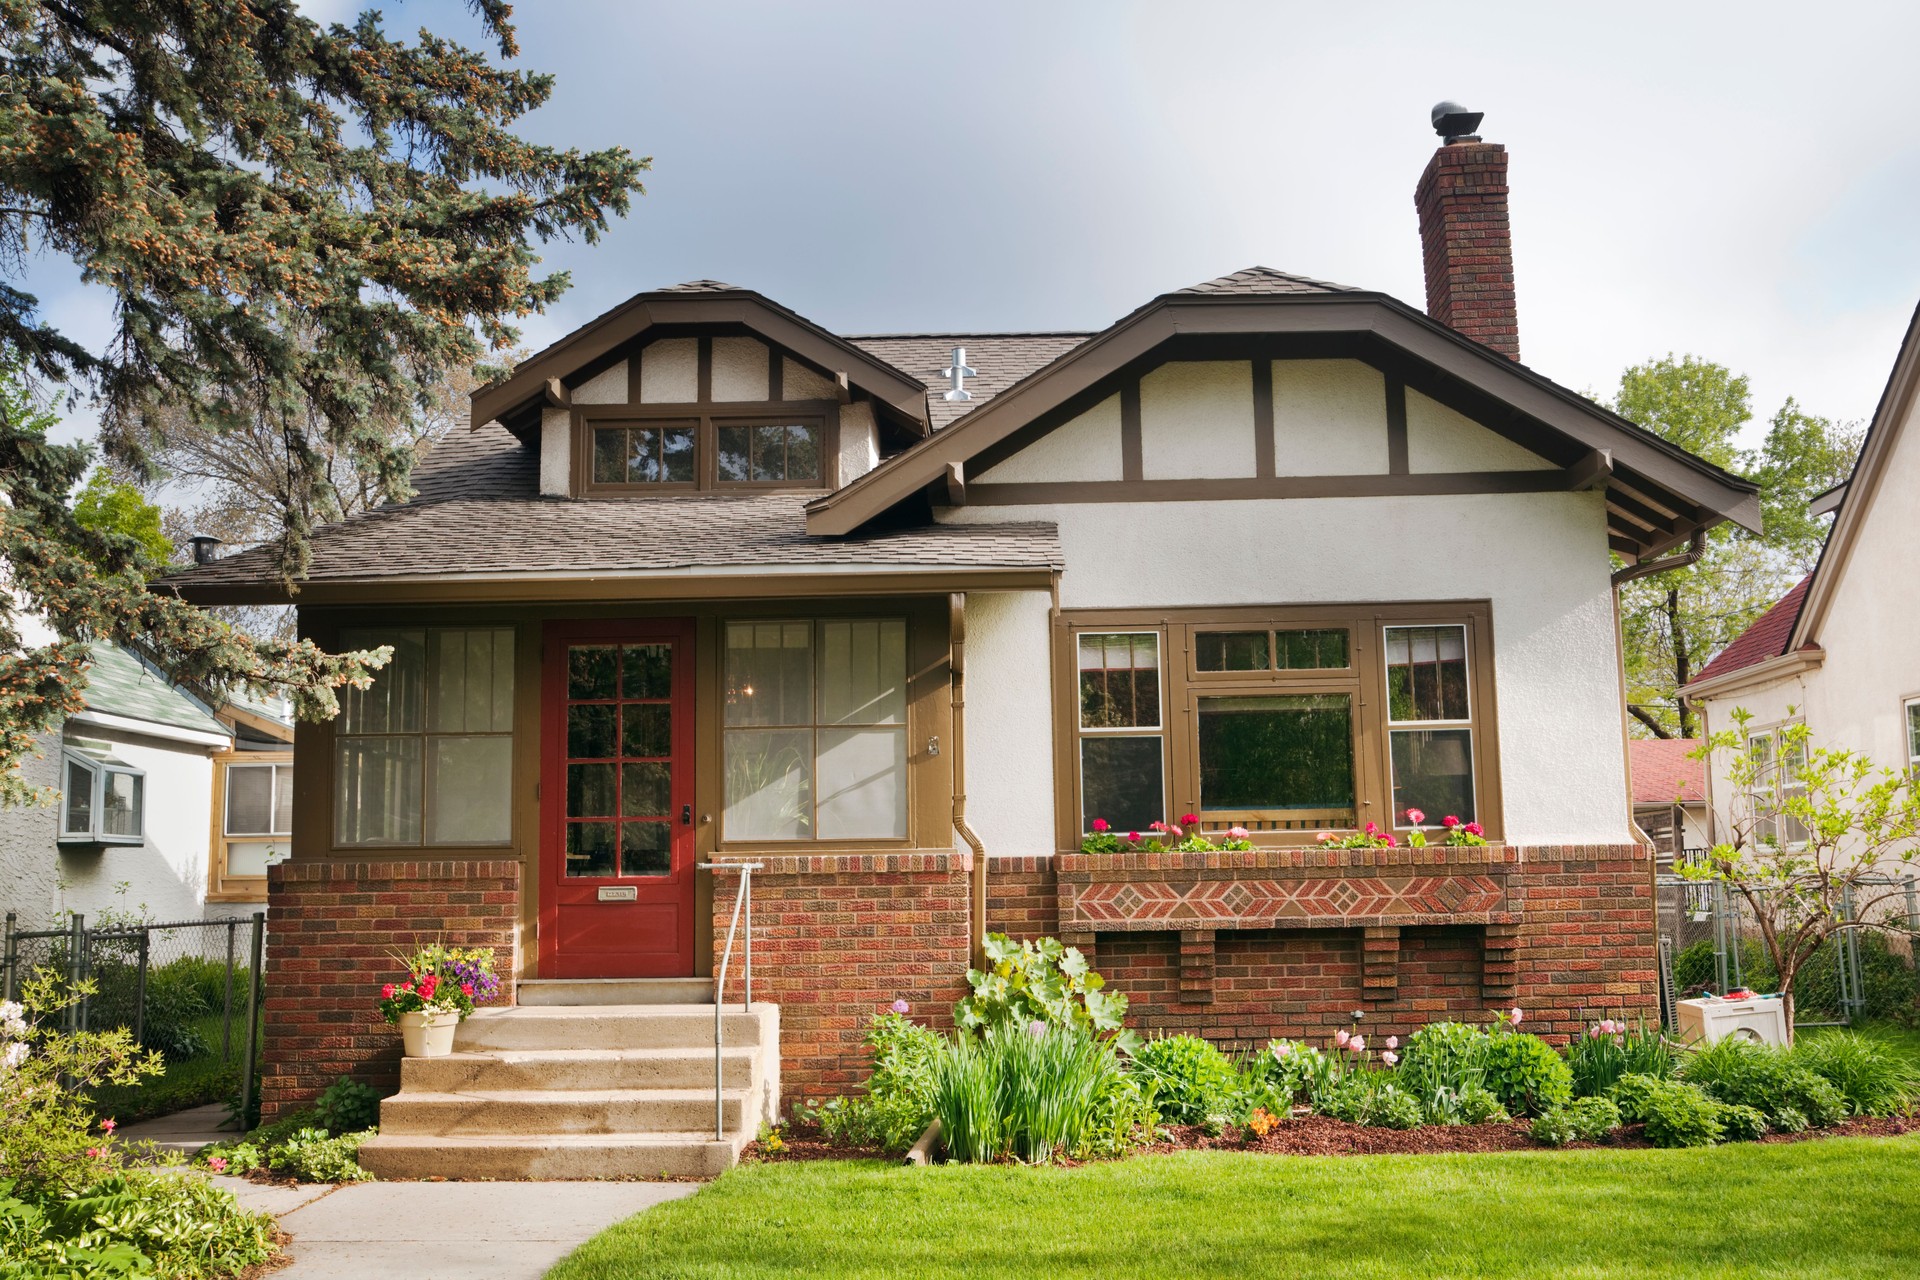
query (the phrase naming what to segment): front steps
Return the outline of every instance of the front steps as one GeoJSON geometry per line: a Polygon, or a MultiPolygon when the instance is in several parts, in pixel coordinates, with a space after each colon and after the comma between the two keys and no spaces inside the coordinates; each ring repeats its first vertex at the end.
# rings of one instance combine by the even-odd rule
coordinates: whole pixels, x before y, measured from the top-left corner
{"type": "Polygon", "coordinates": [[[722,1137],[715,1137],[712,983],[561,982],[521,983],[518,1008],[478,1011],[459,1027],[450,1057],[403,1059],[400,1093],[382,1102],[380,1133],[360,1148],[360,1163],[381,1178],[548,1179],[717,1175],[736,1163],[741,1148],[778,1115],[778,1009],[763,1003],[722,1008],[725,1047],[721,1062],[722,1137]]]}

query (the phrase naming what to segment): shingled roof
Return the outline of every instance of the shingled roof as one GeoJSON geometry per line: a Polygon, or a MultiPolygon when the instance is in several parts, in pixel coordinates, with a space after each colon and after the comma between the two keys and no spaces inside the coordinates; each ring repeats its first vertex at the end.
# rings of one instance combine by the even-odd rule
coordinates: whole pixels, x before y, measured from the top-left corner
{"type": "MultiPolygon", "coordinates": [[[[1035,522],[988,525],[937,524],[838,538],[811,536],[805,531],[804,506],[818,490],[650,498],[642,509],[629,502],[568,500],[538,494],[538,453],[496,425],[452,433],[437,445],[416,476],[417,496],[324,527],[313,534],[307,586],[417,578],[723,572],[854,568],[1059,570],[1065,563],[1054,524],[1035,522]]],[[[168,580],[190,597],[258,596],[278,589],[271,547],[259,547],[175,575],[168,580]]]]}
{"type": "Polygon", "coordinates": [[[1630,780],[1633,803],[1637,805],[1660,805],[1704,803],[1706,799],[1705,762],[1690,756],[1700,745],[1699,739],[1631,739],[1629,743],[1630,780]]]}
{"type": "Polygon", "coordinates": [[[1813,576],[1808,575],[1746,629],[1702,670],[1692,683],[1711,680],[1785,654],[1813,576]]]}
{"type": "Polygon", "coordinates": [[[1353,287],[1297,275],[1262,266],[1253,266],[1175,291],[1182,294],[1281,295],[1354,292],[1360,291],[1353,287]]]}
{"type": "Polygon", "coordinates": [[[1048,364],[1092,336],[1089,332],[1060,331],[1031,333],[866,335],[849,337],[850,342],[928,386],[931,426],[937,431],[1025,377],[1048,364]],[[955,347],[964,347],[968,366],[977,373],[964,381],[973,398],[962,401],[948,401],[943,398],[951,383],[941,372],[950,366],[955,347]]]}

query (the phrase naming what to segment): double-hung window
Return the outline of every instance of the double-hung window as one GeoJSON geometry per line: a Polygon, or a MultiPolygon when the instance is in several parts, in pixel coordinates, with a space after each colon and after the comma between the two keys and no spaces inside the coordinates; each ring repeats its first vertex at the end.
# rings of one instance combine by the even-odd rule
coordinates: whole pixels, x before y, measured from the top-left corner
{"type": "Polygon", "coordinates": [[[1298,843],[1323,830],[1350,830],[1372,820],[1384,828],[1439,825],[1444,816],[1488,824],[1497,807],[1497,782],[1480,767],[1491,725],[1491,697],[1474,667],[1491,631],[1487,606],[1472,603],[1441,606],[1377,606],[1155,611],[1151,616],[1091,611],[1066,615],[1063,648],[1074,690],[1069,751],[1062,746],[1061,838],[1068,849],[1099,819],[1122,836],[1193,813],[1204,832],[1243,826],[1264,843],[1298,843]]]}
{"type": "Polygon", "coordinates": [[[1905,700],[1903,708],[1903,728],[1908,770],[1916,776],[1920,778],[1920,697],[1905,700]]]}
{"type": "Polygon", "coordinates": [[[725,626],[724,795],[722,838],[727,841],[900,840],[907,836],[907,626],[901,618],[738,621],[725,626]]]}
{"type": "Polygon", "coordinates": [[[120,760],[102,743],[70,740],[62,754],[62,789],[58,838],[60,842],[133,845],[144,843],[144,772],[120,760]]]}
{"type": "Polygon", "coordinates": [[[291,752],[239,752],[216,758],[214,834],[210,867],[210,895],[229,900],[264,900],[267,866],[286,859],[291,851],[293,784],[293,758],[291,752]]]}
{"type": "Polygon", "coordinates": [[[1753,785],[1748,797],[1753,824],[1753,838],[1759,845],[1791,849],[1803,846],[1809,835],[1802,821],[1788,810],[1796,798],[1804,797],[1805,737],[1788,732],[1789,725],[1779,725],[1749,734],[1750,757],[1754,767],[1753,785]]]}
{"type": "Polygon", "coordinates": [[[391,645],[395,655],[367,689],[347,691],[334,730],[334,841],[337,846],[480,846],[510,842],[514,680],[514,631],[503,627],[438,627],[346,632],[340,640],[346,650],[391,645]]]}

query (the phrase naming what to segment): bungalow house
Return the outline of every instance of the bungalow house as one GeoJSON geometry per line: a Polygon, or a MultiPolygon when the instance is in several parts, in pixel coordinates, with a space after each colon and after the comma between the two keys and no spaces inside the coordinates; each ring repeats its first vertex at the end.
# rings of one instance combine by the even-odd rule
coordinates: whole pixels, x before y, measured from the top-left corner
{"type": "MultiPolygon", "coordinates": [[[[1920,767],[1920,637],[1905,610],[1906,596],[1898,584],[1920,582],[1920,531],[1913,518],[1913,495],[1920,490],[1920,427],[1916,427],[1916,391],[1920,389],[1920,318],[1917,311],[1903,342],[1850,478],[1815,501],[1813,511],[1835,517],[1815,569],[1710,662],[1681,692],[1700,708],[1710,732],[1731,729],[1736,708],[1752,713],[1745,732],[1779,754],[1780,730],[1804,722],[1815,745],[1859,751],[1881,766],[1896,769],[1920,767]]],[[[1734,796],[1723,759],[1716,759],[1708,781],[1718,839],[1725,839],[1734,796]]],[[[1790,780],[1792,762],[1781,757],[1790,780]]]]}
{"type": "MultiPolygon", "coordinates": [[[[389,1173],[707,1168],[647,1129],[698,1125],[660,1075],[594,1076],[568,1053],[682,1042],[689,1089],[713,1080],[710,1024],[643,1020],[685,994],[709,1002],[741,875],[707,864],[752,862],[753,991],[779,1018],[738,1028],[776,1062],[790,1096],[845,1091],[861,1080],[864,1022],[897,997],[938,1022],[986,931],[1058,935],[1088,952],[1147,1030],[1191,1030],[1235,1046],[1333,1031],[1359,1010],[1382,1031],[1519,1003],[1543,1031],[1567,1033],[1587,1009],[1652,1010],[1657,995],[1650,849],[1632,824],[1609,551],[1647,567],[1720,520],[1757,524],[1754,489],[1519,363],[1506,206],[1506,154],[1453,119],[1417,190],[1429,307],[1257,266],[1161,295],[1099,332],[841,336],[754,291],[708,280],[636,294],[473,396],[471,432],[437,446],[412,499],[318,530],[298,597],[300,632],[327,646],[394,645],[394,663],[331,724],[300,725],[291,860],[274,867],[263,1097],[272,1116],[346,1072],[392,1081],[398,1047],[371,1010],[392,949],[436,934],[494,947],[519,1009],[466,1023],[455,1066],[409,1064],[367,1159],[389,1173]],[[1084,854],[1080,847],[1096,819],[1123,833],[1163,820],[1251,833],[1251,853],[1084,854]],[[1330,850],[1315,836],[1373,826],[1396,846],[1330,850]],[[1485,830],[1482,846],[1440,846],[1446,816],[1485,830]],[[535,1079],[576,1091],[529,1102],[535,1079]]],[[[175,581],[202,603],[286,600],[267,550],[192,569],[175,581]]],[[[728,1086],[728,1116],[746,1133],[770,1083],[728,1086]]]]}

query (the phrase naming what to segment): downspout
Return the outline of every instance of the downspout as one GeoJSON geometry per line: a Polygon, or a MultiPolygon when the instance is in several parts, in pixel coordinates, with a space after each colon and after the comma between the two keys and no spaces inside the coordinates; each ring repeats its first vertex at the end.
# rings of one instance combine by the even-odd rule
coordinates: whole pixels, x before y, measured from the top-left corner
{"type": "Polygon", "coordinates": [[[953,785],[952,820],[954,829],[967,846],[970,877],[970,962],[974,968],[985,968],[984,944],[987,912],[987,866],[984,844],[966,819],[965,691],[966,595],[960,591],[949,594],[949,630],[951,685],[951,750],[953,785]]]}

